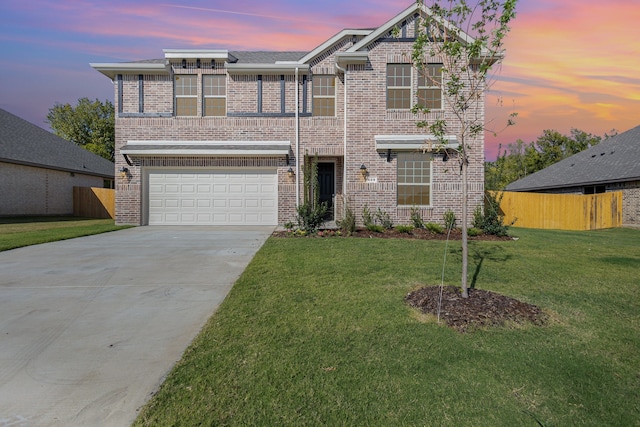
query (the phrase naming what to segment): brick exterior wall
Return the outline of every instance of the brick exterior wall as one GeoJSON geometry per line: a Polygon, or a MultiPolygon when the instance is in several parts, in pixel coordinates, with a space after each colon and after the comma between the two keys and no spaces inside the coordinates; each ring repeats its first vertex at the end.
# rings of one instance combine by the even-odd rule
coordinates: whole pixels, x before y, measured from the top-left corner
{"type": "Polygon", "coordinates": [[[0,162],[0,210],[0,216],[37,215],[73,215],[73,186],[88,187],[103,187],[104,178],[92,176],[49,169],[0,162]]]}
{"type": "Polygon", "coordinates": [[[622,215],[623,213],[623,226],[640,226],[640,181],[631,181],[623,183],[608,185],[607,187],[607,191],[622,191],[623,207],[622,215]]]}
{"type": "MultiPolygon", "coordinates": [[[[226,74],[223,66],[196,68],[194,61],[189,61],[184,69],[181,61],[172,62],[172,74],[198,74],[198,117],[152,117],[153,113],[173,113],[173,76],[144,76],[144,113],[141,117],[124,114],[116,116],[116,170],[124,166],[130,169],[129,177],[116,176],[116,223],[141,225],[145,223],[144,170],[152,165],[201,168],[270,166],[278,171],[278,222],[282,224],[295,219],[296,185],[286,173],[290,166],[295,169],[296,120],[291,117],[282,117],[282,77],[278,75],[244,75],[227,73],[226,92],[227,117],[202,117],[202,74],[226,74]],[[191,157],[153,158],[130,156],[134,166],[127,165],[119,150],[130,140],[202,141],[291,141],[290,164],[283,158],[229,158],[191,157]],[[241,117],[258,111],[258,86],[262,87],[262,117],[241,117]]],[[[388,162],[386,152],[376,151],[375,135],[427,133],[417,128],[415,122],[426,117],[418,117],[406,110],[386,110],[386,63],[408,63],[412,47],[412,42],[383,40],[368,46],[369,62],[365,65],[349,65],[346,74],[335,72],[335,53],[344,51],[360,40],[360,36],[345,38],[311,63],[309,77],[284,75],[285,113],[294,114],[296,89],[299,93],[299,111],[311,112],[313,75],[335,75],[335,117],[299,117],[300,164],[297,173],[301,198],[303,193],[302,170],[305,153],[312,156],[318,155],[320,161],[335,161],[336,189],[336,218],[342,218],[344,192],[359,221],[365,203],[373,210],[381,209],[389,213],[394,223],[409,223],[410,206],[397,206],[397,153],[393,152],[388,162]],[[369,182],[363,182],[359,167],[364,163],[369,171],[369,182]],[[345,82],[347,91],[346,136],[346,150],[345,154],[344,113],[345,82]],[[304,106],[303,81],[306,77],[306,102],[304,106]],[[343,178],[346,169],[346,184],[343,178]]],[[[462,184],[458,162],[454,158],[445,163],[438,154],[432,164],[432,204],[421,208],[424,220],[443,223],[443,213],[451,208],[459,219],[462,214],[462,184]]],[[[482,203],[484,191],[484,141],[482,135],[477,141],[468,141],[470,146],[469,185],[469,212],[482,203]]],[[[115,101],[122,99],[122,113],[139,111],[139,76],[123,76],[123,93],[121,99],[115,84],[115,101]]],[[[453,120],[452,115],[445,111],[433,111],[428,118],[453,120]]],[[[484,98],[471,111],[484,117],[484,98]]],[[[413,36],[413,24],[408,22],[406,37],[413,36]]],[[[417,74],[414,69],[414,89],[417,90],[417,74]]]]}

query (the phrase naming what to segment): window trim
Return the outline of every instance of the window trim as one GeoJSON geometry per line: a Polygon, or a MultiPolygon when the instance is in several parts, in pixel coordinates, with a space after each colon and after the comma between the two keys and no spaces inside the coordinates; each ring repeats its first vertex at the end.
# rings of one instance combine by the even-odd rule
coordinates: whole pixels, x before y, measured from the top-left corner
{"type": "Polygon", "coordinates": [[[422,207],[431,207],[433,204],[433,168],[434,158],[432,153],[421,153],[405,151],[401,152],[398,152],[397,156],[396,179],[396,206],[401,207],[415,206],[422,207]],[[399,177],[401,166],[401,164],[406,171],[406,163],[409,159],[403,159],[403,157],[409,155],[420,155],[425,156],[425,160],[420,161],[425,162],[428,158],[429,170],[429,183],[399,183],[399,177]],[[415,186],[428,187],[429,191],[429,199],[428,204],[400,204],[400,186],[415,186]]]}
{"type": "MultiPolygon", "coordinates": [[[[223,117],[227,116],[227,78],[226,74],[202,74],[202,117],[223,117]],[[207,95],[207,88],[206,81],[208,77],[211,80],[218,79],[222,80],[224,84],[224,95],[207,95]],[[223,114],[207,114],[206,101],[208,99],[224,99],[224,110],[223,114]]],[[[210,86],[213,87],[219,88],[222,86],[210,86]]]]}
{"type": "MultiPolygon", "coordinates": [[[[412,91],[413,85],[413,73],[411,64],[403,63],[387,63],[385,86],[386,86],[386,110],[410,110],[412,105],[413,97],[412,91]],[[390,68],[392,66],[399,66],[408,67],[409,73],[409,86],[389,86],[390,68]],[[389,107],[389,94],[390,90],[408,90],[409,105],[407,108],[397,107],[389,107]]],[[[398,75],[393,75],[394,80],[398,78],[398,75]]],[[[405,76],[400,77],[404,78],[405,76]]]]}
{"type": "Polygon", "coordinates": [[[312,117],[336,117],[336,76],[329,74],[320,74],[318,75],[314,75],[312,81],[312,117]],[[316,100],[333,100],[333,114],[318,114],[316,107],[316,100]],[[318,79],[328,79],[332,82],[332,86],[324,85],[325,86],[320,86],[321,88],[330,87],[333,89],[333,95],[328,95],[324,94],[318,95],[315,92],[316,87],[315,84],[318,79]]]}
{"type": "MultiPolygon", "coordinates": [[[[442,110],[444,103],[443,90],[442,86],[432,85],[428,85],[429,78],[433,78],[434,82],[437,76],[424,76],[424,85],[420,85],[420,81],[422,76],[419,70],[418,72],[417,81],[416,103],[419,104],[420,102],[420,91],[422,90],[426,91],[431,90],[440,90],[440,107],[434,107],[420,106],[432,110],[442,110]]],[[[431,67],[440,67],[440,74],[439,78],[440,82],[440,85],[442,85],[442,71],[443,63],[428,63],[423,66],[428,69],[431,67]]]]}
{"type": "MultiPolygon", "coordinates": [[[[402,110],[404,111],[412,109],[414,105],[418,104],[420,100],[420,91],[426,91],[430,89],[440,91],[440,105],[436,108],[429,108],[430,110],[441,111],[444,109],[444,92],[442,86],[433,85],[431,86],[427,85],[428,81],[428,77],[424,78],[424,85],[421,85],[421,75],[419,71],[414,71],[414,67],[410,64],[404,63],[387,63],[385,86],[386,92],[386,102],[385,106],[387,111],[402,110]],[[403,66],[408,68],[410,81],[408,86],[389,86],[390,70],[390,66],[403,66]],[[390,90],[397,90],[408,91],[409,107],[390,107],[389,103],[390,101],[390,90]]],[[[426,63],[424,67],[440,67],[440,80],[442,83],[442,71],[443,63],[426,63]]],[[[407,76],[400,76],[394,75],[393,79],[404,78],[407,76]]]]}
{"type": "Polygon", "coordinates": [[[175,74],[173,79],[174,83],[174,115],[177,117],[197,117],[198,115],[197,107],[198,103],[198,80],[197,75],[193,74],[175,74]],[[193,78],[195,85],[196,95],[186,95],[182,94],[178,95],[176,83],[179,78],[184,78],[186,77],[193,78]],[[195,99],[195,114],[187,114],[189,115],[182,114],[178,114],[178,99],[195,99]]]}

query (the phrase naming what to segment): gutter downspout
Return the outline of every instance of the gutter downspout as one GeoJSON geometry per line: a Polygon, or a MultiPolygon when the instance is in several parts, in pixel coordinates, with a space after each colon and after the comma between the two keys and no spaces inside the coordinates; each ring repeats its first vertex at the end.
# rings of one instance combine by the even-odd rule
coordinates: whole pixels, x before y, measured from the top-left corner
{"type": "Polygon", "coordinates": [[[299,138],[300,134],[299,123],[300,118],[299,113],[299,86],[298,77],[299,69],[297,66],[295,69],[295,102],[296,106],[295,111],[295,143],[296,147],[295,149],[296,169],[295,173],[296,181],[296,210],[300,204],[300,190],[299,149],[299,138]]]}
{"type": "Polygon", "coordinates": [[[337,60],[335,64],[336,69],[344,74],[344,95],[343,93],[344,103],[343,138],[343,210],[345,210],[347,203],[347,70],[338,65],[337,60]]]}

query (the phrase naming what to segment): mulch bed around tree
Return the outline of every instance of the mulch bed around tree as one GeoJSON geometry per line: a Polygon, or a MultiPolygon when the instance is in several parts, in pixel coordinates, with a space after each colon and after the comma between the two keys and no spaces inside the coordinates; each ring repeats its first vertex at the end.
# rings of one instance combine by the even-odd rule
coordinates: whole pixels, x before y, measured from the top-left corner
{"type": "MultiPolygon", "coordinates": [[[[461,298],[461,288],[452,286],[444,286],[442,290],[442,301],[440,309],[440,319],[449,326],[460,332],[466,332],[473,329],[491,326],[502,326],[509,322],[518,324],[531,323],[535,325],[544,325],[549,317],[538,307],[494,292],[477,289],[469,289],[469,298],[461,298]]],[[[404,300],[411,306],[425,313],[437,315],[440,292],[441,286],[428,286],[409,293],[404,300]]]]}

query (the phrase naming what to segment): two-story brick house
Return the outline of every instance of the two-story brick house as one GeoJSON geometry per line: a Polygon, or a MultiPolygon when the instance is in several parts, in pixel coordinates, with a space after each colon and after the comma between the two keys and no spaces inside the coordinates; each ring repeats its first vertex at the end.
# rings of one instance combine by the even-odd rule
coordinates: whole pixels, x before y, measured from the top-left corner
{"type": "MultiPolygon", "coordinates": [[[[410,63],[417,19],[429,9],[414,4],[377,29],[343,30],[310,52],[238,52],[223,50],[166,49],[162,59],[122,63],[102,63],[90,65],[113,80],[115,88],[116,124],[116,221],[121,224],[183,224],[278,225],[295,219],[296,206],[303,202],[303,161],[317,157],[321,199],[331,202],[335,219],[343,217],[345,199],[360,220],[363,206],[388,212],[395,223],[409,223],[411,207],[418,207],[425,221],[442,222],[443,213],[451,208],[460,219],[462,184],[458,163],[441,154],[424,149],[435,139],[416,127],[418,117],[409,110],[418,100],[431,108],[428,118],[451,118],[439,88],[430,84],[410,63]]],[[[472,208],[482,202],[484,143],[482,137],[473,142],[469,167],[469,204],[472,208]]],[[[440,76],[441,59],[430,58],[426,67],[433,77],[440,76]]],[[[484,98],[472,107],[484,113],[484,98]]],[[[458,146],[452,135],[450,146],[458,146]]]]}

